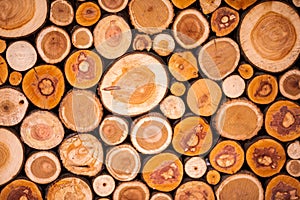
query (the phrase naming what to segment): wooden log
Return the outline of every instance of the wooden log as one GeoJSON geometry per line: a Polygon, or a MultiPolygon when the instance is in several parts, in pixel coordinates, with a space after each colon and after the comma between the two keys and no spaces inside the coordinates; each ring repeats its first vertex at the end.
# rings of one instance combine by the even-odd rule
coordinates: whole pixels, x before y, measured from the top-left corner
{"type": "Polygon", "coordinates": [[[128,2],[128,0],[98,0],[98,2],[101,8],[106,11],[109,12],[114,13],[118,12],[122,10],[127,6],[128,2]]]}
{"type": "Polygon", "coordinates": [[[195,0],[172,0],[173,5],[180,9],[183,9],[188,7],[194,3],[195,2],[197,1],[195,0]]]}
{"type": "Polygon", "coordinates": [[[36,106],[43,109],[51,109],[57,106],[61,99],[63,95],[65,88],[64,78],[63,74],[59,68],[53,65],[42,65],[35,67],[28,71],[24,76],[22,84],[22,88],[27,98],[36,106]]]}
{"type": "Polygon", "coordinates": [[[0,7],[3,8],[1,13],[0,24],[0,37],[14,38],[26,36],[34,32],[43,25],[46,19],[47,15],[47,10],[48,8],[46,0],[13,0],[9,1],[0,1],[0,7]]]}
{"type": "Polygon", "coordinates": [[[223,104],[219,109],[216,115],[213,120],[214,126],[217,130],[221,136],[231,139],[238,140],[244,140],[249,139],[255,136],[261,128],[263,124],[263,115],[258,107],[250,101],[242,99],[235,99],[237,100],[228,101],[223,104]]]}
{"type": "Polygon", "coordinates": [[[228,7],[222,7],[220,8],[219,8],[213,12],[211,20],[211,25],[212,31],[216,33],[217,36],[224,36],[230,34],[237,26],[239,22],[239,13],[236,11],[228,7]]]}
{"type": "Polygon", "coordinates": [[[6,60],[0,55],[0,86],[4,84],[6,81],[8,77],[8,68],[6,60]]]}
{"type": "Polygon", "coordinates": [[[90,48],[93,44],[93,36],[91,32],[88,28],[82,27],[77,27],[73,32],[71,37],[72,43],[76,48],[81,49],[86,49],[90,48]]]}
{"type": "Polygon", "coordinates": [[[113,199],[116,200],[130,199],[133,197],[139,200],[148,200],[150,197],[150,193],[148,187],[143,183],[139,181],[132,181],[128,182],[124,182],[119,185],[116,189],[113,194],[113,199]]]}
{"type": "Polygon", "coordinates": [[[273,76],[268,74],[262,74],[264,75],[259,75],[253,78],[248,85],[247,92],[249,99],[255,103],[260,104],[269,104],[274,101],[278,93],[278,85],[276,77],[273,76]]]}
{"type": "Polygon", "coordinates": [[[226,3],[230,6],[237,10],[243,9],[244,10],[256,2],[258,0],[225,0],[226,3]]]}
{"type": "Polygon", "coordinates": [[[72,5],[68,1],[64,0],[56,0],[52,2],[50,8],[50,18],[49,16],[50,21],[59,26],[66,26],[71,24],[73,20],[74,16],[74,11],[72,5]]]}
{"type": "MultiPolygon", "coordinates": [[[[16,135],[8,129],[0,128],[0,158],[1,156],[0,165],[0,185],[3,185],[13,179],[21,170],[23,164],[24,156],[24,151],[22,143],[16,135]]],[[[6,199],[1,197],[2,193],[0,195],[1,199],[6,199]]]]}
{"type": "Polygon", "coordinates": [[[160,104],[160,109],[161,111],[164,115],[165,116],[170,119],[177,119],[181,118],[184,114],[186,109],[185,108],[185,104],[183,100],[179,97],[172,95],[168,95],[160,104]]]}
{"type": "Polygon", "coordinates": [[[140,117],[133,121],[131,126],[130,137],[132,144],[138,151],[144,154],[155,154],[160,153],[168,147],[172,140],[172,128],[167,119],[158,113],[150,113],[140,117]]]}
{"type": "Polygon", "coordinates": [[[201,11],[205,14],[209,14],[215,11],[221,4],[222,0],[199,0],[201,9],[203,10],[201,11]]]}
{"type": "Polygon", "coordinates": [[[211,185],[216,185],[220,182],[221,178],[221,177],[220,173],[216,170],[209,170],[206,175],[206,181],[211,185]]]}
{"type": "Polygon", "coordinates": [[[169,60],[168,65],[170,73],[173,75],[176,80],[181,81],[187,81],[193,78],[197,78],[198,77],[198,73],[197,60],[191,51],[185,51],[183,52],[173,53],[169,60]]]}
{"type": "Polygon", "coordinates": [[[222,84],[222,89],[225,95],[230,98],[235,98],[239,97],[244,93],[246,85],[244,80],[238,75],[231,75],[224,79],[223,83],[222,84]]]}
{"type": "Polygon", "coordinates": [[[234,174],[238,171],[240,170],[244,163],[244,151],[243,149],[237,142],[229,140],[224,140],[216,145],[212,150],[210,153],[209,158],[210,164],[211,162],[212,167],[221,172],[228,174],[234,174]]]}
{"type": "Polygon", "coordinates": [[[94,176],[100,172],[102,168],[103,158],[103,151],[102,146],[100,142],[96,137],[91,134],[85,133],[87,134],[77,134],[71,135],[63,141],[59,147],[59,151],[60,157],[62,161],[63,166],[69,171],[75,174],[80,175],[90,176],[94,176]]]}
{"type": "Polygon", "coordinates": [[[115,181],[112,176],[104,174],[99,176],[97,176],[94,180],[93,178],[92,186],[93,184],[93,189],[97,195],[103,197],[111,195],[115,189],[115,181]]]}
{"type": "Polygon", "coordinates": [[[214,114],[216,111],[221,100],[222,96],[222,91],[221,89],[216,82],[209,79],[199,79],[191,85],[188,91],[187,96],[187,103],[192,112],[198,115],[206,116],[210,116],[214,114]]]}
{"type": "Polygon", "coordinates": [[[192,157],[187,160],[184,165],[184,170],[187,175],[192,178],[200,178],[205,174],[207,170],[207,166],[205,160],[202,158],[198,156],[194,156],[196,157],[192,157]]]}
{"type": "Polygon", "coordinates": [[[122,143],[127,138],[129,131],[129,125],[128,121],[124,118],[117,116],[111,115],[107,115],[102,121],[99,128],[99,134],[102,140],[108,145],[117,145],[122,143]]]}
{"type": "Polygon", "coordinates": [[[300,99],[300,70],[296,69],[292,70],[290,70],[283,74],[280,78],[279,85],[279,89],[282,95],[287,98],[294,100],[296,100],[300,99]]]}
{"type": "Polygon", "coordinates": [[[294,177],[300,177],[300,160],[289,160],[286,164],[286,169],[289,174],[294,177]]]}
{"type": "Polygon", "coordinates": [[[246,63],[242,64],[238,67],[238,71],[241,77],[243,77],[245,79],[249,79],[254,75],[254,71],[251,65],[249,64],[244,64],[246,63]]]}
{"type": "Polygon", "coordinates": [[[32,148],[40,150],[48,150],[54,148],[60,144],[64,137],[64,129],[62,124],[56,115],[48,111],[35,110],[35,111],[26,116],[21,125],[20,130],[20,134],[23,142],[32,148]]]}
{"type": "Polygon", "coordinates": [[[169,0],[154,0],[145,2],[144,0],[132,0],[129,4],[129,11],[131,22],[132,25],[137,29],[142,32],[149,34],[153,34],[161,32],[167,28],[173,20],[174,14],[173,6],[169,0]]]}
{"type": "Polygon", "coordinates": [[[241,197],[245,200],[263,200],[264,198],[264,191],[262,186],[259,180],[253,175],[243,172],[244,173],[240,173],[233,175],[232,175],[227,178],[221,183],[216,191],[216,196],[218,200],[224,200],[226,199],[237,200],[241,199],[241,197]]]}
{"type": "Polygon", "coordinates": [[[4,87],[5,88],[0,88],[0,94],[1,98],[0,103],[0,126],[13,126],[18,124],[21,122],[25,115],[29,104],[27,99],[26,98],[23,93],[22,93],[16,89],[12,88],[4,87]]]}
{"type": "Polygon", "coordinates": [[[183,83],[179,82],[175,82],[171,85],[170,90],[170,91],[173,95],[178,96],[183,96],[185,94],[186,88],[186,87],[183,83]]]}
{"type": "Polygon", "coordinates": [[[239,41],[246,58],[252,63],[259,68],[271,72],[279,72],[284,70],[293,64],[298,57],[300,50],[300,38],[297,36],[300,31],[300,17],[294,9],[287,4],[279,1],[271,1],[267,2],[262,2],[254,7],[246,14],[241,22],[241,25],[239,31],[239,41]]]}
{"type": "Polygon", "coordinates": [[[238,65],[240,58],[240,51],[237,43],[233,40],[227,37],[217,38],[212,40],[207,43],[201,48],[198,56],[198,60],[200,67],[205,75],[209,78],[215,80],[220,80],[224,78],[233,72],[238,65]]]}
{"type": "Polygon", "coordinates": [[[25,165],[25,172],[27,177],[34,182],[40,184],[47,184],[57,179],[61,171],[61,167],[60,162],[58,158],[54,153],[47,151],[40,151],[32,154],[28,157],[26,162],[25,165]]]}
{"type": "Polygon", "coordinates": [[[300,1],[298,0],[292,0],[293,4],[297,7],[300,7],[300,1]]]}
{"type": "MultiPolygon", "coordinates": [[[[138,174],[140,170],[141,166],[140,156],[137,152],[131,145],[127,144],[123,144],[123,145],[116,146],[109,150],[106,156],[105,164],[108,171],[114,178],[120,181],[130,181],[134,179],[138,174]]],[[[118,190],[117,188],[115,192],[118,190]]]]}
{"type": "Polygon", "coordinates": [[[149,187],[159,191],[168,192],[173,190],[178,187],[182,179],[183,175],[183,166],[181,162],[178,157],[174,154],[170,153],[163,153],[152,156],[145,164],[142,173],[143,178],[149,187]]]}
{"type": "Polygon", "coordinates": [[[9,82],[12,86],[16,86],[20,85],[21,81],[22,83],[23,76],[20,72],[16,71],[14,71],[10,73],[9,78],[9,82]]]}
{"type": "Polygon", "coordinates": [[[59,112],[59,116],[64,125],[68,128],[76,132],[87,132],[92,131],[97,128],[101,121],[103,114],[103,109],[101,104],[97,96],[93,92],[86,90],[78,90],[74,89],[70,90],[60,103],[59,112]]]}
{"type": "Polygon", "coordinates": [[[36,44],[37,50],[42,59],[46,62],[52,64],[58,63],[60,62],[69,54],[71,46],[70,38],[68,34],[64,29],[54,26],[49,26],[42,29],[42,30],[38,35],[36,40],[36,44]]]}
{"type": "Polygon", "coordinates": [[[105,107],[113,113],[128,116],[135,116],[147,112],[155,107],[164,97],[167,91],[168,81],[168,75],[166,71],[165,66],[162,61],[153,56],[152,54],[135,52],[124,56],[113,63],[104,76],[99,84],[98,92],[105,107]]]}
{"type": "Polygon", "coordinates": [[[130,28],[126,21],[121,17],[116,15],[110,15],[106,17],[101,19],[96,26],[94,30],[94,45],[97,51],[104,57],[110,59],[114,59],[121,56],[126,53],[126,52],[130,46],[131,45],[132,35],[130,28]]]}
{"type": "Polygon", "coordinates": [[[281,100],[272,104],[268,109],[265,115],[265,128],[268,134],[278,139],[279,140],[284,142],[291,141],[300,137],[300,106],[295,103],[291,101],[285,100],[281,100]]]}
{"type": "Polygon", "coordinates": [[[30,181],[23,179],[17,179],[5,186],[1,192],[0,197],[0,199],[6,200],[19,199],[21,200],[26,199],[43,200],[43,198],[41,192],[36,184],[30,181]]]}
{"type": "Polygon", "coordinates": [[[169,194],[160,192],[156,192],[158,193],[153,194],[150,199],[151,200],[173,200],[172,196],[169,194]]]}
{"type": "Polygon", "coordinates": [[[175,40],[176,40],[179,45],[186,49],[192,49],[197,47],[201,45],[208,38],[210,30],[209,28],[209,24],[205,17],[197,10],[195,9],[185,9],[178,14],[174,21],[172,28],[175,40]]]}
{"type": "Polygon", "coordinates": [[[85,2],[81,4],[80,4],[76,11],[75,18],[77,23],[82,26],[91,26],[95,24],[100,19],[101,15],[101,11],[99,7],[96,3],[90,2],[85,2]]]}
{"type": "Polygon", "coordinates": [[[277,199],[299,199],[300,193],[300,185],[299,180],[296,179],[286,175],[278,175],[271,179],[266,188],[265,194],[265,198],[266,200],[277,199]]]}
{"type": "Polygon", "coordinates": [[[88,200],[92,200],[93,199],[93,195],[92,191],[90,187],[86,181],[78,177],[73,176],[69,176],[69,177],[62,178],[58,180],[49,186],[46,194],[46,198],[47,200],[68,199],[80,200],[81,199],[88,200]]]}
{"type": "Polygon", "coordinates": [[[287,153],[290,158],[295,159],[300,159],[300,144],[299,140],[297,140],[293,142],[288,145],[287,149],[287,153]]]}
{"type": "Polygon", "coordinates": [[[145,50],[150,51],[150,50],[152,46],[152,40],[149,35],[145,34],[137,34],[134,39],[132,45],[133,49],[136,50],[141,51],[145,50]]]}
{"type": "Polygon", "coordinates": [[[7,62],[11,68],[17,71],[25,71],[33,67],[35,64],[37,60],[37,55],[36,51],[32,45],[29,42],[25,41],[17,41],[9,45],[6,51],[6,58],[7,62]]]}
{"type": "Polygon", "coordinates": [[[261,139],[257,141],[250,145],[246,152],[246,160],[249,166],[253,172],[259,176],[264,177],[269,177],[279,173],[282,168],[283,167],[286,160],[286,156],[285,151],[281,144],[272,139],[261,139]]]}
{"type": "Polygon", "coordinates": [[[214,192],[210,186],[204,182],[200,181],[190,181],[181,185],[176,191],[174,200],[191,199],[202,199],[213,200],[215,199],[214,194],[214,192]]]}
{"type": "Polygon", "coordinates": [[[102,62],[100,57],[95,52],[88,50],[78,50],[69,56],[65,64],[64,70],[66,78],[70,84],[74,87],[82,89],[90,88],[98,83],[102,74],[102,62]]]}
{"type": "Polygon", "coordinates": [[[172,142],[173,147],[178,153],[190,156],[194,156],[204,154],[210,149],[213,143],[213,138],[210,126],[204,119],[198,116],[190,116],[192,117],[187,117],[183,119],[177,124],[175,125],[174,130],[172,142]]]}
{"type": "Polygon", "coordinates": [[[2,53],[6,50],[7,46],[6,41],[1,39],[0,40],[0,53],[2,53]]]}
{"type": "Polygon", "coordinates": [[[153,49],[158,55],[163,56],[167,56],[173,52],[175,48],[175,42],[172,36],[168,34],[162,33],[160,33],[155,36],[153,40],[153,49]]]}

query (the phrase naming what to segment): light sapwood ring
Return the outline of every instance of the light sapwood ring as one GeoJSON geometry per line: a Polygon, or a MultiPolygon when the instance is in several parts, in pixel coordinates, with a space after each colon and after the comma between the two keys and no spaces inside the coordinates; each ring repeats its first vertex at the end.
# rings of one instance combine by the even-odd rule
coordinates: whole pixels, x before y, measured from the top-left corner
{"type": "Polygon", "coordinates": [[[98,2],[101,8],[108,12],[112,13],[116,13],[122,10],[127,6],[128,2],[128,0],[98,0],[98,2]]]}
{"type": "Polygon", "coordinates": [[[73,20],[74,16],[74,11],[72,5],[68,2],[70,1],[62,0],[56,0],[52,2],[50,8],[50,21],[59,26],[66,26],[71,24],[73,20]]]}
{"type": "Polygon", "coordinates": [[[113,192],[115,189],[115,181],[112,176],[103,174],[105,175],[103,175],[97,176],[93,181],[93,188],[96,194],[102,197],[108,196],[113,193],[113,192]]]}
{"type": "Polygon", "coordinates": [[[200,178],[205,174],[207,170],[207,166],[205,160],[203,158],[196,156],[194,157],[192,157],[185,162],[184,167],[185,172],[189,177],[194,178],[200,178]]]}

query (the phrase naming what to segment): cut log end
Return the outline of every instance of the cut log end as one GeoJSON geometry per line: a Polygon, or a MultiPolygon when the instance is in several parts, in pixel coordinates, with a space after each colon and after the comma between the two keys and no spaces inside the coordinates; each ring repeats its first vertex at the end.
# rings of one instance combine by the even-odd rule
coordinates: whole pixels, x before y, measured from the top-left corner
{"type": "Polygon", "coordinates": [[[193,3],[197,1],[195,0],[172,0],[172,2],[177,8],[182,9],[186,8],[193,4],[193,3]]]}
{"type": "Polygon", "coordinates": [[[181,118],[184,114],[186,109],[185,110],[185,105],[183,100],[179,97],[171,95],[168,95],[160,104],[160,109],[161,111],[167,118],[172,119],[177,119],[181,118]]]}
{"type": "Polygon", "coordinates": [[[225,0],[226,3],[230,6],[237,10],[243,9],[244,10],[256,2],[258,0],[225,0]]]}
{"type": "Polygon", "coordinates": [[[293,3],[296,7],[300,7],[300,0],[292,0],[293,3]]]}
{"type": "Polygon", "coordinates": [[[287,98],[294,100],[298,100],[300,97],[300,70],[295,69],[293,70],[288,71],[280,77],[279,86],[279,87],[281,94],[287,98]]]}
{"type": "Polygon", "coordinates": [[[79,27],[74,30],[72,34],[72,43],[76,48],[81,49],[86,49],[90,48],[93,44],[93,36],[91,32],[88,28],[83,27],[79,27]]]}
{"type": "Polygon", "coordinates": [[[77,8],[75,16],[77,23],[82,26],[91,26],[95,24],[100,19],[101,13],[99,6],[95,3],[91,2],[85,2],[81,4],[79,4],[81,5],[77,8]]]}
{"type": "Polygon", "coordinates": [[[245,79],[249,79],[254,75],[254,71],[252,66],[249,64],[242,64],[238,67],[238,71],[241,77],[245,79]]]}
{"type": "Polygon", "coordinates": [[[201,178],[206,172],[207,168],[205,160],[200,157],[193,157],[189,159],[185,162],[184,168],[185,172],[189,177],[194,178],[201,178]]]}
{"type": "Polygon", "coordinates": [[[68,1],[64,0],[56,0],[52,2],[50,8],[50,21],[59,26],[66,26],[72,23],[74,16],[74,11],[72,6],[68,1]]]}
{"type": "Polygon", "coordinates": [[[8,68],[6,60],[0,55],[0,86],[4,84],[6,81],[8,77],[8,68]]]}
{"type": "Polygon", "coordinates": [[[238,75],[231,75],[224,80],[222,84],[222,89],[225,95],[230,98],[235,98],[239,97],[244,93],[246,85],[245,86],[245,81],[238,75]]]}
{"type": "Polygon", "coordinates": [[[98,2],[101,8],[108,12],[112,13],[116,13],[122,10],[127,6],[128,2],[128,0],[98,0],[98,2]]]}
{"type": "Polygon", "coordinates": [[[224,36],[230,34],[237,26],[239,22],[239,13],[236,11],[230,8],[226,7],[220,7],[222,8],[218,8],[212,15],[211,21],[211,25],[212,31],[214,31],[215,32],[217,36],[224,36]]]}
{"type": "Polygon", "coordinates": [[[9,78],[9,82],[12,86],[16,86],[20,85],[20,84],[22,81],[23,77],[21,73],[16,71],[12,71],[14,72],[10,73],[9,78]]]}
{"type": "Polygon", "coordinates": [[[150,193],[148,187],[143,183],[139,181],[129,181],[131,182],[126,182],[122,183],[118,186],[114,192],[113,197],[113,199],[119,200],[128,198],[133,197],[134,197],[140,200],[148,200],[150,197],[150,193]]]}
{"type": "Polygon", "coordinates": [[[159,34],[155,36],[153,40],[153,49],[158,55],[163,56],[167,56],[173,52],[175,48],[175,42],[172,36],[168,34],[159,34]]]}
{"type": "Polygon", "coordinates": [[[115,189],[115,182],[113,178],[109,175],[99,175],[101,176],[97,176],[93,181],[93,188],[96,194],[102,197],[108,196],[113,193],[113,192],[115,189]]]}
{"type": "Polygon", "coordinates": [[[202,199],[213,200],[215,199],[213,190],[212,189],[209,185],[204,182],[200,181],[190,181],[181,185],[176,191],[174,200],[189,199],[191,194],[198,199],[202,199]]]}
{"type": "Polygon", "coordinates": [[[2,53],[6,50],[7,46],[6,41],[1,39],[0,40],[0,53],[2,53]]]}
{"type": "Polygon", "coordinates": [[[151,200],[173,200],[172,196],[170,194],[157,192],[158,193],[153,194],[150,199],[151,200]]]}
{"type": "Polygon", "coordinates": [[[290,158],[295,159],[300,159],[300,144],[299,140],[297,140],[288,145],[287,149],[287,153],[290,158]]]}
{"type": "Polygon", "coordinates": [[[208,14],[214,12],[221,4],[222,0],[198,0],[200,1],[200,5],[203,13],[206,14],[208,14]]]}
{"type": "Polygon", "coordinates": [[[300,177],[300,160],[289,160],[286,165],[286,169],[289,174],[294,177],[300,177]]]}
{"type": "Polygon", "coordinates": [[[221,177],[220,173],[216,170],[211,170],[207,172],[206,178],[207,182],[211,185],[216,185],[220,182],[221,178],[221,177]]]}
{"type": "Polygon", "coordinates": [[[173,95],[178,96],[183,96],[185,94],[186,88],[186,87],[183,83],[179,82],[174,82],[171,86],[170,91],[173,95]]]}
{"type": "Polygon", "coordinates": [[[150,36],[146,34],[137,34],[134,39],[132,45],[134,50],[142,51],[145,50],[150,51],[150,50],[152,47],[152,40],[150,36]]]}

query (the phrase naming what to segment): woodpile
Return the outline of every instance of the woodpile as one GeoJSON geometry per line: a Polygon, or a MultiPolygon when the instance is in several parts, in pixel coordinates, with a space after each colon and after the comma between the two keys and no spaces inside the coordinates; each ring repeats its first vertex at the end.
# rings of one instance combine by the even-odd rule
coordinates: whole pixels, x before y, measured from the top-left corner
{"type": "Polygon", "coordinates": [[[299,0],[88,0],[0,0],[0,200],[201,200],[300,200],[300,56],[300,33],[299,0]]]}

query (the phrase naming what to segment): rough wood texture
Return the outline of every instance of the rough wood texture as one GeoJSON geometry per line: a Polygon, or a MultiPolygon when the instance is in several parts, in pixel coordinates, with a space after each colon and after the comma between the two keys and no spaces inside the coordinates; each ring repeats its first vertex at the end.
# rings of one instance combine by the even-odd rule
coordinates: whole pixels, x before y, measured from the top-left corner
{"type": "Polygon", "coordinates": [[[12,71],[14,72],[10,73],[9,78],[9,82],[12,86],[16,86],[20,85],[20,84],[22,81],[23,77],[22,73],[16,71],[12,71]]]}
{"type": "Polygon", "coordinates": [[[221,4],[222,0],[199,0],[201,8],[204,14],[208,14],[214,12],[221,4]]]}
{"type": "Polygon", "coordinates": [[[172,36],[168,34],[165,34],[161,33],[156,35],[153,40],[153,49],[158,55],[163,56],[167,56],[173,52],[175,48],[175,42],[172,36]]]}
{"type": "Polygon", "coordinates": [[[187,175],[192,178],[201,178],[206,172],[207,168],[205,160],[200,157],[196,156],[194,157],[192,157],[187,160],[184,165],[184,170],[187,175]]]}
{"type": "Polygon", "coordinates": [[[6,60],[0,55],[0,86],[4,84],[6,81],[8,77],[8,68],[6,60]]]}
{"type": "Polygon", "coordinates": [[[241,77],[243,77],[245,79],[249,79],[254,75],[254,71],[253,67],[249,64],[242,64],[238,67],[238,71],[241,77]]]}
{"type": "Polygon", "coordinates": [[[90,48],[93,44],[93,36],[91,32],[88,28],[82,27],[77,27],[79,28],[75,28],[74,32],[73,30],[71,41],[72,39],[72,43],[76,48],[81,49],[86,49],[90,48]]]}
{"type": "Polygon", "coordinates": [[[178,119],[182,117],[184,115],[185,111],[186,110],[184,101],[179,97],[177,97],[173,95],[168,95],[160,104],[160,109],[161,111],[167,118],[172,119],[178,119]]]}
{"type": "Polygon", "coordinates": [[[134,50],[142,51],[145,50],[150,51],[150,50],[152,47],[152,40],[149,35],[145,34],[137,34],[134,39],[132,45],[134,50]]]}
{"type": "Polygon", "coordinates": [[[232,75],[230,76],[229,76],[225,79],[224,80],[222,84],[222,89],[225,95],[230,98],[235,98],[239,97],[244,93],[246,85],[245,86],[245,81],[238,75],[232,75]]]}
{"type": "Polygon", "coordinates": [[[300,160],[289,160],[286,165],[286,169],[289,174],[294,177],[300,177],[300,160]]]}
{"type": "Polygon", "coordinates": [[[206,177],[207,182],[211,185],[216,185],[220,182],[221,178],[221,177],[220,173],[216,170],[211,170],[207,172],[206,177]]]}
{"type": "Polygon", "coordinates": [[[217,36],[224,36],[230,34],[237,26],[239,22],[239,13],[236,11],[227,7],[220,7],[222,8],[218,8],[212,15],[211,22],[212,31],[214,31],[215,32],[217,36]]]}
{"type": "Polygon", "coordinates": [[[213,190],[212,189],[209,185],[204,182],[200,181],[190,181],[181,185],[176,191],[176,192],[174,200],[189,199],[193,198],[196,199],[202,199],[213,200],[215,199],[213,190]]]}
{"type": "Polygon", "coordinates": [[[281,94],[287,98],[294,100],[296,100],[300,99],[300,70],[296,69],[292,69],[294,70],[290,70],[285,73],[280,77],[279,86],[279,87],[281,94]]]}
{"type": "Polygon", "coordinates": [[[173,95],[178,96],[183,96],[186,91],[186,87],[183,83],[179,82],[175,82],[171,85],[170,90],[170,91],[173,95]]]}
{"type": "Polygon", "coordinates": [[[101,15],[101,11],[98,5],[92,2],[85,2],[81,4],[79,4],[81,5],[77,8],[75,16],[77,23],[83,26],[89,26],[93,25],[100,19],[101,15]]]}
{"type": "Polygon", "coordinates": [[[173,200],[172,196],[171,195],[166,193],[162,193],[158,192],[159,193],[155,193],[155,194],[151,196],[150,200],[173,200]]]}
{"type": "Polygon", "coordinates": [[[98,195],[103,197],[111,195],[115,189],[115,181],[112,176],[103,174],[105,175],[103,175],[97,176],[93,181],[93,189],[97,195],[98,195]]]}
{"type": "Polygon", "coordinates": [[[133,197],[139,200],[148,200],[150,197],[150,193],[148,187],[143,183],[139,181],[133,181],[129,182],[126,182],[122,183],[118,186],[114,192],[113,197],[113,199],[120,200],[125,199],[129,199],[133,197]]]}
{"type": "Polygon", "coordinates": [[[300,159],[300,144],[299,140],[297,140],[293,142],[288,145],[287,149],[287,153],[290,158],[295,159],[300,159]]]}
{"type": "Polygon", "coordinates": [[[122,10],[127,6],[128,2],[128,0],[98,0],[98,2],[102,9],[103,9],[108,12],[114,13],[118,12],[122,10]]]}
{"type": "Polygon", "coordinates": [[[197,1],[195,0],[172,0],[173,6],[174,4],[177,8],[182,9],[189,7],[189,6],[195,2],[197,1]]]}
{"type": "Polygon", "coordinates": [[[50,18],[49,16],[50,21],[59,26],[66,26],[72,23],[74,16],[74,11],[72,6],[68,1],[64,0],[56,0],[52,2],[50,8],[50,18]]]}
{"type": "Polygon", "coordinates": [[[7,45],[5,40],[0,39],[0,53],[3,53],[6,49],[7,45]]]}
{"type": "Polygon", "coordinates": [[[244,10],[256,2],[258,0],[225,0],[226,3],[232,7],[237,10],[242,9],[244,10]]]}

